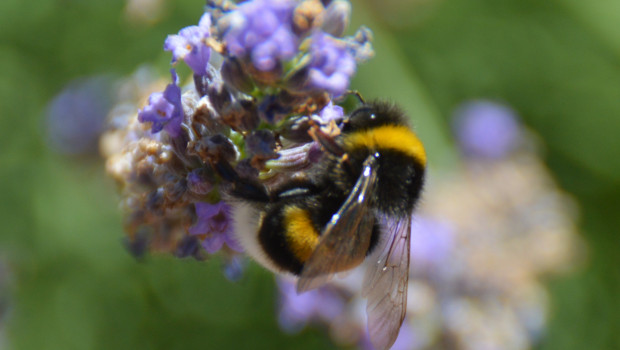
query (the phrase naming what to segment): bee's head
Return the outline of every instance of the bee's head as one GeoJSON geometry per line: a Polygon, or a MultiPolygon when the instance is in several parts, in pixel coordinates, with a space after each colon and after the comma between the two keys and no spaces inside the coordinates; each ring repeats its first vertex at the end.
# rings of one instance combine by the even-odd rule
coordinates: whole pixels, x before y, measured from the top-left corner
{"type": "MultiPolygon", "coordinates": [[[[376,207],[383,212],[401,217],[410,214],[419,198],[424,179],[426,160],[426,154],[423,146],[417,136],[408,125],[406,117],[402,111],[392,104],[379,101],[363,105],[354,111],[344,120],[341,128],[343,136],[342,143],[344,150],[348,155],[351,169],[361,169],[361,163],[371,154],[376,160],[378,175],[378,184],[375,190],[376,200],[376,207]]],[[[353,171],[353,177],[357,179],[359,172],[353,171]]]]}
{"type": "Polygon", "coordinates": [[[398,107],[391,103],[383,101],[373,101],[375,102],[368,103],[358,108],[342,121],[341,128],[343,133],[348,133],[357,131],[370,129],[385,125],[407,125],[407,123],[403,112],[398,107]]]}

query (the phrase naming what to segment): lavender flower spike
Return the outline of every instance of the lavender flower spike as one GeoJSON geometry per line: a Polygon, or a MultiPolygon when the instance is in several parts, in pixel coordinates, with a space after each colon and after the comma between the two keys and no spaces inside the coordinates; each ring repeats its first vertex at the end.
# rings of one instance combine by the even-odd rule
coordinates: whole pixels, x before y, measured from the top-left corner
{"type": "Polygon", "coordinates": [[[311,88],[328,91],[334,97],[340,96],[347,90],[351,78],[355,72],[356,68],[356,61],[348,50],[345,42],[319,31],[313,35],[310,49],[311,61],[309,67],[309,79],[308,83],[311,88]]]}
{"type": "Polygon", "coordinates": [[[164,50],[172,52],[172,64],[179,60],[183,60],[192,70],[194,74],[202,76],[206,74],[210,55],[210,49],[206,44],[204,39],[210,36],[211,18],[209,13],[204,13],[200,20],[198,26],[190,26],[181,30],[178,35],[169,35],[165,41],[164,46],[164,50]]]}
{"type": "Polygon", "coordinates": [[[254,0],[240,4],[237,10],[228,15],[224,21],[226,27],[224,37],[229,53],[234,56],[241,58],[250,58],[254,66],[261,71],[269,71],[276,67],[278,62],[291,59],[297,54],[299,37],[292,30],[293,11],[296,5],[296,1],[286,0],[254,0]]]}
{"type": "Polygon", "coordinates": [[[138,120],[143,123],[146,122],[152,122],[152,127],[151,132],[156,133],[164,129],[173,137],[177,137],[181,130],[180,125],[183,119],[183,110],[181,98],[181,90],[178,85],[178,77],[175,70],[171,68],[172,83],[167,85],[163,93],[157,92],[150,95],[148,105],[138,111],[138,120]]]}
{"type": "Polygon", "coordinates": [[[202,202],[195,203],[196,213],[198,218],[196,224],[189,228],[188,232],[193,235],[197,235],[206,234],[207,236],[202,243],[204,248],[208,253],[212,254],[220,250],[225,242],[231,249],[241,252],[242,249],[233,237],[233,228],[230,207],[224,202],[213,204],[202,202]]]}

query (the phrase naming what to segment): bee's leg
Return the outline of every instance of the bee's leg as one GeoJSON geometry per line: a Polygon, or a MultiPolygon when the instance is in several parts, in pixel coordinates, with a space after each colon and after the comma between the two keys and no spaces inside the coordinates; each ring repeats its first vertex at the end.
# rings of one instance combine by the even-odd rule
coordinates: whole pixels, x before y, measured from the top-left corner
{"type": "Polygon", "coordinates": [[[308,132],[313,139],[318,143],[329,153],[340,158],[340,162],[345,165],[346,169],[351,173],[353,173],[353,171],[349,156],[343,148],[336,141],[333,137],[326,133],[322,131],[319,125],[315,123],[312,127],[308,132]]]}
{"type": "Polygon", "coordinates": [[[328,152],[336,156],[340,157],[344,155],[345,151],[336,141],[332,136],[324,132],[317,123],[311,121],[311,127],[308,131],[309,135],[318,143],[328,152]]]}
{"type": "Polygon", "coordinates": [[[270,201],[270,197],[264,185],[260,183],[257,179],[241,177],[233,167],[227,161],[221,160],[213,163],[213,166],[217,173],[226,183],[228,185],[227,192],[233,196],[238,198],[256,202],[261,202],[266,203],[270,201]]]}
{"type": "Polygon", "coordinates": [[[366,101],[358,90],[347,90],[344,95],[345,96],[353,95],[354,96],[358,99],[361,104],[366,105],[366,101]]]}

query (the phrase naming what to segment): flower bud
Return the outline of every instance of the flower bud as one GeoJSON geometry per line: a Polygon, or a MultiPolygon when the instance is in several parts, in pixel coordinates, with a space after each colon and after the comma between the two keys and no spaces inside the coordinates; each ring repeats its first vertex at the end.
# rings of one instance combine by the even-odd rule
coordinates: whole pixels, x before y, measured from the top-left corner
{"type": "Polygon", "coordinates": [[[323,31],[336,37],[341,37],[344,33],[349,24],[351,9],[351,5],[349,1],[337,0],[332,2],[319,16],[316,20],[315,25],[320,27],[323,31]]]}

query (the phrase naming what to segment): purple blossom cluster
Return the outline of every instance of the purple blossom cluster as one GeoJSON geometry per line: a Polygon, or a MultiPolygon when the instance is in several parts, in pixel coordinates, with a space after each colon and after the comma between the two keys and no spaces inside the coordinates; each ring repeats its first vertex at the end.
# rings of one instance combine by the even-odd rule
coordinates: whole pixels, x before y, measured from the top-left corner
{"type": "Polygon", "coordinates": [[[372,57],[369,29],[363,28],[352,36],[342,36],[349,23],[351,7],[349,1],[337,0],[325,5],[319,0],[252,0],[240,2],[219,0],[209,1],[197,24],[182,29],[165,40],[164,49],[172,54],[171,81],[145,83],[144,76],[139,74],[127,81],[121,89],[128,98],[112,111],[110,118],[111,130],[101,138],[101,151],[107,159],[107,172],[118,182],[122,197],[121,206],[126,213],[127,246],[134,255],[158,252],[203,259],[222,251],[230,263],[226,270],[226,275],[237,276],[242,265],[237,257],[241,249],[233,234],[235,224],[232,219],[231,205],[226,196],[232,186],[228,178],[237,176],[274,186],[313,166],[323,156],[320,147],[307,135],[311,124],[329,129],[345,114],[337,99],[346,92],[357,64],[372,57]],[[192,70],[189,79],[177,76],[178,64],[185,64],[192,70]],[[136,100],[147,94],[146,105],[136,106],[136,100]]]}
{"type": "Polygon", "coordinates": [[[293,32],[293,12],[297,4],[295,0],[256,0],[241,3],[237,9],[225,18],[226,26],[224,30],[224,39],[226,43],[228,52],[233,56],[251,61],[254,67],[260,71],[266,71],[273,70],[280,63],[292,59],[299,51],[298,47],[300,38],[293,32]]]}
{"type": "MultiPolygon", "coordinates": [[[[459,108],[455,116],[455,132],[464,153],[462,167],[442,176],[436,176],[426,191],[425,200],[415,213],[411,236],[407,315],[393,349],[528,349],[537,344],[544,331],[548,310],[548,298],[542,279],[550,274],[566,271],[579,253],[580,245],[574,220],[575,214],[570,199],[556,187],[535,150],[528,146],[527,136],[512,109],[496,103],[476,101],[459,108]]],[[[367,333],[362,299],[354,292],[361,287],[364,265],[341,279],[337,279],[312,294],[296,295],[290,281],[280,280],[279,316],[281,324],[296,325],[295,332],[307,324],[320,324],[327,327],[335,342],[347,346],[355,345],[361,349],[372,349],[367,333]],[[329,314],[334,309],[340,310],[337,317],[329,314]]]]}

